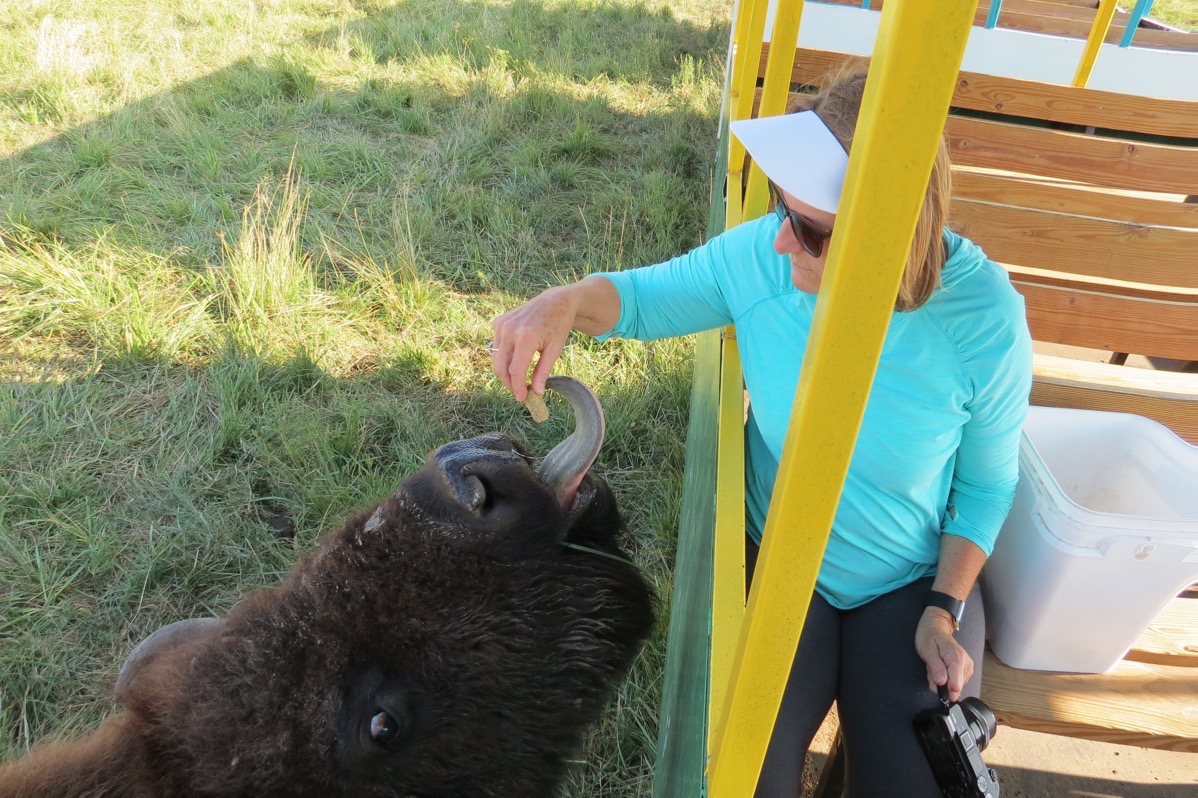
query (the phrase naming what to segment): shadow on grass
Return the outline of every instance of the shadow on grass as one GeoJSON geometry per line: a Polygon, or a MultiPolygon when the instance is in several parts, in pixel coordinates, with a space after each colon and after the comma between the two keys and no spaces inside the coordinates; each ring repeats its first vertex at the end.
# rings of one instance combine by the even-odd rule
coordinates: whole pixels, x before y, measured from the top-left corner
{"type": "MultiPolygon", "coordinates": [[[[716,119],[697,88],[670,89],[696,79],[699,62],[722,58],[728,31],[694,26],[646,8],[547,6],[523,0],[505,6],[414,0],[294,43],[290,51],[243,61],[127,107],[0,161],[6,226],[86,259],[97,238],[195,270],[218,266],[260,184],[279,178],[294,163],[310,193],[300,246],[318,269],[341,278],[342,259],[370,259],[430,285],[430,306],[467,291],[499,308],[504,293],[527,296],[580,270],[617,268],[668,258],[698,242],[705,224],[716,119]],[[323,58],[361,65],[365,80],[327,83],[313,71],[323,58]]],[[[439,444],[492,430],[510,431],[542,455],[570,426],[561,402],[549,423],[535,426],[493,379],[482,351],[447,355],[460,331],[438,336],[403,337],[361,369],[331,373],[306,352],[267,357],[232,347],[184,360],[61,337],[62,359],[30,340],[1,342],[11,356],[0,382],[0,584],[15,586],[0,596],[0,758],[19,752],[49,732],[86,727],[112,709],[106,688],[133,642],[166,622],[225,610],[249,589],[272,581],[352,510],[387,494],[439,444]],[[437,360],[456,357],[451,374],[437,360]]],[[[589,345],[576,347],[609,414],[608,438],[597,467],[614,487],[638,537],[638,559],[663,586],[676,523],[689,370],[683,346],[637,349],[614,341],[592,355],[589,345]]],[[[662,643],[656,641],[634,675],[640,694],[621,698],[616,711],[639,715],[596,742],[570,793],[644,794],[651,777],[662,643]],[[611,787],[615,762],[641,787],[611,787]]]]}

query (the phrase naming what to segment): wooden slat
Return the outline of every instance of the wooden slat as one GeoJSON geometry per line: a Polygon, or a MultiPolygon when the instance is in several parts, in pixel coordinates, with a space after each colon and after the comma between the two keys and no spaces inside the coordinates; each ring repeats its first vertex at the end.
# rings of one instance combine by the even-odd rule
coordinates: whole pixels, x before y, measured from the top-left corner
{"type": "Polygon", "coordinates": [[[961,167],[955,167],[953,173],[953,197],[1105,219],[1115,219],[1137,224],[1198,228],[1198,203],[1184,203],[1182,195],[1168,195],[1116,190],[1092,185],[1036,176],[961,167]]]}
{"type": "Polygon", "coordinates": [[[1198,753],[1198,668],[1175,667],[1123,661],[1107,674],[1075,674],[1022,670],[1008,667],[988,650],[984,658],[982,696],[1000,723],[1022,729],[1120,744],[1198,753]]]}
{"type": "Polygon", "coordinates": [[[1185,138],[1198,137],[1198,102],[1129,95],[1108,91],[986,75],[962,71],[954,97],[954,106],[979,111],[1116,130],[1185,138]]]}
{"type": "Polygon", "coordinates": [[[1179,597],[1173,599],[1156,617],[1145,631],[1137,639],[1125,658],[1132,661],[1186,667],[1198,667],[1198,599],[1179,597]]]}
{"type": "MultiPolygon", "coordinates": [[[[1198,102],[1126,95],[1121,93],[988,75],[974,72],[961,71],[953,99],[953,107],[998,114],[1153,135],[1198,139],[1198,102]]],[[[796,85],[818,85],[824,77],[847,59],[867,60],[837,52],[808,48],[798,48],[791,80],[796,85]]],[[[759,67],[759,75],[764,71],[764,56],[759,67]]]]}
{"type": "Polygon", "coordinates": [[[1167,285],[1132,282],[1115,279],[1108,279],[1046,269],[1040,269],[1008,263],[1000,263],[1008,272],[1013,282],[1029,283],[1077,291],[1111,294],[1131,299],[1176,302],[1198,304],[1198,290],[1167,285]]]}
{"type": "MultiPolygon", "coordinates": [[[[1050,6],[1071,7],[1089,9],[1092,13],[1097,7],[1099,0],[1041,0],[1044,4],[1050,6]]],[[[989,0],[980,0],[988,5],[989,0]]]]}
{"type": "MultiPolygon", "coordinates": [[[[1092,10],[1096,9],[1098,4],[1099,0],[1043,0],[1046,4],[1056,6],[1068,6],[1084,8],[1092,10]]],[[[982,0],[984,3],[988,0],[982,0]]]]}
{"type": "Polygon", "coordinates": [[[1186,288],[1198,288],[1198,229],[1158,227],[958,199],[951,204],[950,221],[952,228],[982,247],[990,258],[998,262],[1130,282],[1165,284],[1186,288]]]}
{"type": "Polygon", "coordinates": [[[1126,141],[986,120],[949,116],[945,130],[952,160],[959,164],[1087,182],[1099,185],[1169,193],[1190,194],[1198,184],[1198,148],[1185,147],[1126,141]]]}
{"type": "MultiPolygon", "coordinates": [[[[1051,16],[1090,23],[1095,19],[1098,0],[1083,0],[1071,3],[1054,2],[1050,0],[1002,0],[1002,13],[1012,12],[1044,16],[1051,16]]],[[[1121,21],[1125,27],[1129,16],[1117,12],[1115,20],[1116,24],[1121,21]]],[[[991,4],[988,0],[980,0],[979,9],[984,8],[988,15],[991,4]]]]}
{"type": "MultiPolygon", "coordinates": [[[[1089,9],[1092,16],[1099,0],[1041,0],[1042,4],[1049,8],[1059,6],[1064,8],[1083,9],[1089,9]]],[[[844,5],[862,7],[862,0],[821,0],[829,4],[844,5]]],[[[869,8],[876,11],[883,7],[883,0],[870,0],[869,8]]],[[[980,0],[979,7],[989,10],[990,4],[989,0],[980,0]]],[[[1019,2],[1019,0],[1005,0],[1003,7],[1007,8],[1013,2],[1019,2]]]]}
{"type": "Polygon", "coordinates": [[[1016,280],[1012,282],[1025,298],[1029,327],[1035,340],[1102,350],[1189,361],[1198,360],[1198,303],[1142,299],[1064,288],[1016,280]]]}
{"type": "Polygon", "coordinates": [[[1035,356],[1035,374],[1037,379],[1048,382],[1083,382],[1090,385],[1100,386],[1109,391],[1143,397],[1190,403],[1194,405],[1193,410],[1198,414],[1198,373],[1172,371],[1137,367],[1084,360],[1039,351],[1035,356]]]}
{"type": "MultiPolygon", "coordinates": [[[[1097,3],[1093,0],[1089,2],[1046,2],[1034,0],[1005,0],[998,21],[999,28],[1046,34],[1071,38],[1086,38],[1096,13],[1097,3]]],[[[1132,45],[1164,49],[1185,50],[1198,50],[1198,35],[1142,28],[1136,32],[1132,45]]],[[[1105,41],[1119,43],[1130,19],[1129,13],[1116,13],[1105,41]]],[[[974,26],[984,27],[988,17],[991,3],[986,0],[980,0],[974,19],[974,26]]],[[[832,4],[862,7],[860,0],[823,0],[832,4]]],[[[882,0],[871,0],[869,8],[876,11],[884,7],[882,0]]],[[[1135,3],[1129,0],[1128,7],[1135,3]]]]}
{"type": "MultiPolygon", "coordinates": [[[[1033,13],[1007,12],[1004,4],[1004,10],[999,20],[999,27],[1008,29],[1084,40],[1090,32],[1091,21],[1070,19],[1033,13]]],[[[1198,51],[1198,37],[1191,34],[1164,30],[1140,29],[1134,34],[1133,45],[1139,47],[1184,51],[1198,51]]],[[[1103,40],[1108,43],[1119,43],[1126,29],[1127,17],[1115,18],[1103,40]]],[[[985,16],[979,11],[981,25],[985,23],[985,16]]]]}
{"type": "Polygon", "coordinates": [[[1136,413],[1161,423],[1190,443],[1198,444],[1198,375],[1150,370],[1104,363],[1095,363],[1038,353],[1034,357],[1034,380],[1031,401],[1037,405],[1136,413]]]}

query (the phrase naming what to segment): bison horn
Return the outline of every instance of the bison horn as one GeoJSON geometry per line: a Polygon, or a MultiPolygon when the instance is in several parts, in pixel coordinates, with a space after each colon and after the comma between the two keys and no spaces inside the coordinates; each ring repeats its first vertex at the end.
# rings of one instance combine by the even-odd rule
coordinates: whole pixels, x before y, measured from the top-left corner
{"type": "Polygon", "coordinates": [[[217,622],[217,618],[203,618],[181,620],[162,627],[145,638],[134,648],[120,670],[114,690],[118,696],[129,687],[146,666],[164,653],[198,637],[217,622]]]}
{"type": "Polygon", "coordinates": [[[604,438],[605,422],[601,406],[597,397],[586,385],[571,377],[553,376],[546,379],[546,387],[562,395],[568,400],[575,417],[575,431],[547,454],[538,473],[554,492],[562,506],[567,509],[572,507],[580,484],[587,471],[596,459],[604,438]]]}

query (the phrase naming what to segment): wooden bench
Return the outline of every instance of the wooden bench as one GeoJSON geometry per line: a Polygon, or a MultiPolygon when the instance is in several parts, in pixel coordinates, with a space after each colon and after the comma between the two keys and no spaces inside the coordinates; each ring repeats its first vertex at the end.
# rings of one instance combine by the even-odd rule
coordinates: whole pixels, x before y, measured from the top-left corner
{"type": "MultiPolygon", "coordinates": [[[[1190,442],[1198,438],[1198,309],[1198,141],[1198,103],[1154,99],[961,72],[945,132],[954,164],[954,197],[949,225],[975,242],[1009,271],[1014,285],[1024,296],[1036,349],[1032,400],[1035,404],[1132,412],[1157,420],[1190,442]],[[1178,365],[1177,371],[1130,366],[1136,362],[1178,365]]],[[[1177,598],[1151,626],[1117,667],[1107,674],[1068,674],[1011,669],[988,651],[983,667],[983,697],[1002,724],[1035,731],[1147,747],[1198,752],[1198,598],[1177,598]]],[[[792,86],[815,86],[845,55],[802,48],[795,55],[792,86]]],[[[837,795],[840,759],[834,749],[817,795],[837,795]]]]}
{"type": "Polygon", "coordinates": [[[983,698],[994,711],[1000,724],[1028,730],[1121,744],[1198,753],[1198,598],[1180,597],[1174,599],[1135,643],[1122,662],[1107,674],[1081,674],[1019,670],[1006,665],[988,650],[983,667],[983,698]]]}

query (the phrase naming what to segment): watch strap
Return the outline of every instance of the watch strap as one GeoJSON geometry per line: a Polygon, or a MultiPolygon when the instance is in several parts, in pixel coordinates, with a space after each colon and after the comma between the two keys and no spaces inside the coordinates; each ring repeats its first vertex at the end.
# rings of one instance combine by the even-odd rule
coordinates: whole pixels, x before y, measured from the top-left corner
{"type": "Polygon", "coordinates": [[[965,602],[950,595],[936,590],[929,590],[925,600],[925,606],[943,609],[951,615],[956,629],[960,629],[960,623],[965,607],[965,602]]]}

